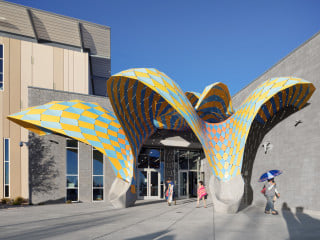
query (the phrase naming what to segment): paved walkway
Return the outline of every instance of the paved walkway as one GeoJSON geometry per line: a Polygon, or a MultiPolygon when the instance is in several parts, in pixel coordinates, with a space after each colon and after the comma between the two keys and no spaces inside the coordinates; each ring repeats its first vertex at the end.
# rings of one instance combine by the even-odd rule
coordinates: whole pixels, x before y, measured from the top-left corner
{"type": "Polygon", "coordinates": [[[208,204],[208,208],[195,208],[195,200],[179,200],[175,206],[168,207],[165,202],[158,202],[150,204],[146,202],[137,202],[137,206],[125,209],[113,209],[110,205],[102,203],[87,204],[87,203],[35,206],[5,209],[0,209],[0,239],[12,240],[44,239],[110,239],[114,240],[119,239],[141,240],[146,239],[236,239],[320,239],[320,212],[314,212],[306,214],[302,212],[295,213],[288,211],[280,211],[280,216],[265,215],[261,207],[250,207],[237,214],[213,214],[212,204],[208,204]]]}

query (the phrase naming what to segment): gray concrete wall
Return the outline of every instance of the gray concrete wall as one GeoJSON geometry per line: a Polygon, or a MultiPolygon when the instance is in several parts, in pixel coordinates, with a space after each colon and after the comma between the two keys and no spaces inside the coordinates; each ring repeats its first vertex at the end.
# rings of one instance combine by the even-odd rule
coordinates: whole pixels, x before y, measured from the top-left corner
{"type": "Polygon", "coordinates": [[[288,109],[278,114],[265,125],[254,124],[249,133],[249,139],[246,146],[242,172],[247,186],[245,188],[245,197],[247,202],[252,202],[259,205],[265,204],[265,200],[263,196],[260,192],[263,184],[257,182],[261,174],[266,171],[272,169],[279,169],[283,170],[283,174],[275,179],[282,196],[277,202],[276,207],[280,208],[283,203],[287,203],[289,207],[296,207],[300,206],[312,210],[320,210],[320,191],[318,191],[318,185],[320,182],[320,176],[318,173],[320,169],[320,86],[320,34],[317,34],[279,62],[234,96],[232,100],[235,108],[239,106],[254,89],[264,81],[272,77],[291,76],[302,78],[311,82],[315,85],[316,90],[309,101],[309,105],[299,111],[292,109],[288,109]],[[269,150],[266,155],[262,147],[262,143],[269,141],[273,145],[273,149],[269,150]],[[295,126],[296,120],[302,120],[301,124],[295,126]]]}
{"type": "Polygon", "coordinates": [[[91,202],[92,200],[92,148],[91,146],[84,143],[79,142],[79,200],[82,202],[91,202]]]}
{"type": "MultiPolygon", "coordinates": [[[[29,137],[29,181],[30,199],[33,204],[46,203],[65,202],[66,194],[66,138],[61,136],[52,134],[40,137],[30,132],[29,137]]],[[[89,102],[97,102],[100,106],[113,111],[108,98],[96,96],[44,89],[39,88],[29,87],[29,107],[40,105],[56,100],[61,101],[77,99],[89,102]]],[[[89,145],[79,142],[79,200],[82,202],[92,202],[92,149],[89,145]]],[[[104,202],[108,202],[108,193],[115,176],[110,163],[105,156],[104,183],[104,202]]]]}
{"type": "Polygon", "coordinates": [[[57,135],[51,135],[40,137],[30,132],[29,137],[29,196],[30,202],[34,204],[45,203],[54,203],[65,202],[66,192],[66,155],[65,146],[65,138],[57,135]]]}

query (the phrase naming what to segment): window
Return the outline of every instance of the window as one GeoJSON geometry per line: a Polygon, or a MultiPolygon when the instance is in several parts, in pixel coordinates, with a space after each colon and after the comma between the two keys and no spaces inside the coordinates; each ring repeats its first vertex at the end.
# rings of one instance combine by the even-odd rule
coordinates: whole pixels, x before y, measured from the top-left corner
{"type": "Polygon", "coordinates": [[[93,168],[92,173],[92,183],[93,183],[92,187],[93,197],[93,201],[102,201],[104,198],[104,161],[103,154],[99,151],[93,148],[92,153],[92,164],[93,168]]]}
{"type": "Polygon", "coordinates": [[[187,150],[179,150],[178,153],[179,169],[182,170],[188,170],[188,155],[189,155],[187,150]]]}
{"type": "Polygon", "coordinates": [[[176,153],[176,158],[179,164],[179,170],[198,170],[198,164],[200,164],[202,156],[203,155],[201,151],[195,150],[187,151],[189,150],[177,150],[176,153]]]}
{"type": "Polygon", "coordinates": [[[158,169],[162,166],[160,166],[161,162],[161,151],[160,149],[146,148],[142,148],[142,149],[140,152],[138,159],[138,168],[151,168],[158,169]]]}
{"type": "Polygon", "coordinates": [[[3,75],[4,69],[4,61],[3,63],[4,59],[4,51],[3,51],[4,49],[2,44],[0,44],[0,91],[3,91],[4,85],[4,73],[3,75]]]}
{"type": "Polygon", "coordinates": [[[197,170],[197,162],[200,161],[200,152],[198,151],[189,151],[189,170],[197,170]]]}
{"type": "Polygon", "coordinates": [[[79,167],[78,152],[79,150],[78,145],[78,141],[76,140],[71,139],[67,139],[66,152],[67,161],[66,162],[66,187],[67,195],[66,200],[75,201],[73,202],[78,201],[79,191],[78,175],[79,167]]]}
{"type": "Polygon", "coordinates": [[[4,140],[4,197],[10,197],[10,139],[6,138],[4,140]]]}

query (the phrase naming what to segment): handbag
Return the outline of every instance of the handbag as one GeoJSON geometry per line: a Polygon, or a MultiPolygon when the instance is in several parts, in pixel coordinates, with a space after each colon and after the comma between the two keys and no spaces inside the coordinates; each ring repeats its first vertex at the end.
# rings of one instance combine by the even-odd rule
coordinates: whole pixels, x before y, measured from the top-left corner
{"type": "Polygon", "coordinates": [[[208,193],[203,197],[206,199],[207,199],[208,195],[208,193]]]}
{"type": "Polygon", "coordinates": [[[265,195],[266,189],[265,185],[261,191],[262,194],[265,195]]]}

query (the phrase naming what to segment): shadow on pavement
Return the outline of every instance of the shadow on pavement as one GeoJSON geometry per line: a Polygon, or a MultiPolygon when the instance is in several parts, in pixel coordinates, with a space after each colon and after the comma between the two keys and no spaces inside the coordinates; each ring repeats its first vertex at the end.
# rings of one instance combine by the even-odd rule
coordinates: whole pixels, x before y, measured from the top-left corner
{"type": "MultiPolygon", "coordinates": [[[[117,214],[117,215],[106,217],[104,216],[90,219],[77,217],[73,217],[68,223],[61,221],[57,219],[53,222],[49,220],[45,226],[38,226],[26,229],[23,230],[17,233],[10,233],[6,236],[6,240],[34,239],[42,239],[54,236],[55,238],[60,239],[64,239],[58,236],[68,233],[76,232],[80,230],[87,229],[87,231],[91,231],[90,228],[96,228],[96,227],[112,223],[118,221],[124,214],[117,214]]],[[[0,239],[5,239],[3,238],[0,237],[0,239]]]]}
{"type": "Polygon", "coordinates": [[[166,234],[170,232],[166,230],[165,231],[161,231],[153,233],[140,236],[132,238],[128,238],[125,240],[148,240],[152,239],[163,240],[172,240],[174,239],[174,235],[168,235],[161,237],[161,236],[166,234]]]}
{"type": "Polygon", "coordinates": [[[167,202],[164,200],[142,200],[140,201],[135,203],[132,207],[138,206],[142,206],[152,204],[167,202]]]}
{"type": "MultiPolygon", "coordinates": [[[[132,207],[148,205],[153,204],[162,203],[166,203],[166,200],[143,200],[136,202],[132,207]]],[[[178,205],[182,205],[190,203],[195,202],[198,200],[194,198],[190,198],[192,199],[187,199],[177,200],[175,205],[173,200],[173,202],[171,206],[178,205]]]]}
{"type": "Polygon", "coordinates": [[[190,199],[181,200],[177,200],[177,204],[175,205],[181,205],[190,203],[195,202],[198,200],[194,198],[190,198],[190,199]]]}
{"type": "Polygon", "coordinates": [[[296,214],[294,215],[293,213],[287,204],[288,203],[283,203],[282,208],[282,214],[286,222],[290,238],[291,239],[295,240],[302,239],[320,239],[320,220],[311,217],[303,212],[303,207],[297,207],[296,210],[296,214]]]}

